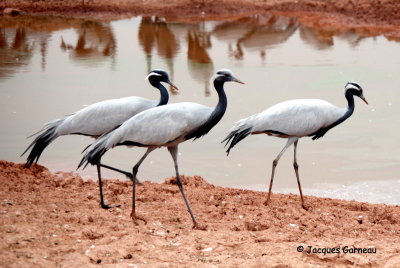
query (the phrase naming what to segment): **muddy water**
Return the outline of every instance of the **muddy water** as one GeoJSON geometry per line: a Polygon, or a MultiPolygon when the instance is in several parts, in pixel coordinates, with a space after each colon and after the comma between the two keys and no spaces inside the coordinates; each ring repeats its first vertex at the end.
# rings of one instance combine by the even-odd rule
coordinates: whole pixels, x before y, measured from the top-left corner
{"type": "MultiPolygon", "coordinates": [[[[320,98],[339,106],[346,106],[342,88],[348,80],[354,80],[364,87],[364,93],[370,105],[357,100],[354,115],[344,123],[328,132],[323,139],[314,142],[308,138],[300,139],[298,156],[302,183],[306,194],[344,197],[342,189],[348,189],[349,198],[359,198],[354,192],[367,196],[393,196],[389,201],[373,198],[370,202],[400,203],[395,192],[400,185],[400,143],[397,138],[400,128],[400,74],[400,43],[388,40],[383,36],[363,38],[352,32],[336,34],[328,31],[303,27],[294,19],[264,15],[244,18],[228,22],[209,22],[189,24],[169,22],[159,18],[139,18],[103,23],[79,20],[42,17],[3,18],[0,22],[0,114],[2,127],[0,134],[0,159],[23,163],[24,159],[19,157],[32,139],[25,139],[48,121],[76,111],[86,105],[106,99],[135,95],[158,100],[158,93],[143,79],[152,68],[166,69],[180,89],[179,94],[171,94],[170,103],[192,101],[211,106],[216,105],[217,97],[209,81],[215,71],[221,68],[230,68],[247,85],[227,84],[228,108],[223,120],[206,136],[194,142],[186,142],[180,146],[180,169],[182,174],[203,176],[208,181],[218,185],[265,190],[270,176],[272,161],[285,144],[286,140],[259,135],[250,137],[241,142],[227,158],[221,141],[236,120],[261,111],[277,102],[297,98],[320,98]]],[[[92,139],[81,136],[66,136],[58,139],[45,150],[39,162],[54,171],[74,171],[81,157],[80,152],[92,139]]],[[[174,174],[172,160],[165,148],[152,153],[140,168],[139,179],[159,181],[174,174]]],[[[274,191],[297,191],[292,162],[292,148],[283,157],[277,167],[274,191]]],[[[105,163],[129,170],[143,153],[143,149],[115,148],[103,158],[105,163]]],[[[96,177],[94,168],[76,171],[86,178],[96,177]]],[[[123,179],[118,173],[106,172],[104,176],[123,179]]]]}

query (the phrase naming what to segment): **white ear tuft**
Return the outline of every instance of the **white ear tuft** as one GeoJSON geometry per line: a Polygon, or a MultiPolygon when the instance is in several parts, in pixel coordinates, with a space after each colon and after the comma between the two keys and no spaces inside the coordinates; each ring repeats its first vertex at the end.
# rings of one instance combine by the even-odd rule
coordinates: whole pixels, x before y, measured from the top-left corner
{"type": "Polygon", "coordinates": [[[153,75],[157,76],[161,76],[163,75],[154,72],[150,72],[146,78],[144,79],[147,80],[148,80],[150,76],[154,76],[153,75]]]}
{"type": "Polygon", "coordinates": [[[361,86],[357,84],[357,83],[353,81],[349,81],[345,86],[345,93],[348,90],[353,89],[358,91],[362,91],[362,90],[361,86]]]}
{"type": "Polygon", "coordinates": [[[232,75],[233,77],[233,72],[231,70],[227,69],[221,69],[217,71],[216,74],[220,75],[227,74],[232,75]]]}

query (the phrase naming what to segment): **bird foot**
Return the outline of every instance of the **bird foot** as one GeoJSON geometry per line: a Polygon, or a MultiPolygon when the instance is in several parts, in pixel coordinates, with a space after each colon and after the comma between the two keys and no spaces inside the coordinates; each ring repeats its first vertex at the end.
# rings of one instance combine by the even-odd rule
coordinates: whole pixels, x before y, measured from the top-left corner
{"type": "Polygon", "coordinates": [[[207,226],[208,227],[206,224],[202,224],[194,223],[194,224],[192,228],[193,229],[199,230],[203,230],[203,231],[207,230],[207,226]]]}
{"type": "Polygon", "coordinates": [[[111,208],[113,206],[109,206],[103,203],[100,203],[102,209],[106,209],[106,210],[111,208]]]}
{"type": "Polygon", "coordinates": [[[135,225],[139,225],[138,221],[140,220],[144,222],[144,224],[147,224],[147,220],[144,218],[140,216],[137,216],[135,212],[132,211],[130,216],[132,220],[135,225]]]}
{"type": "Polygon", "coordinates": [[[310,210],[311,207],[309,206],[305,206],[307,205],[302,204],[302,208],[307,211],[310,210]]]}
{"type": "Polygon", "coordinates": [[[118,205],[110,206],[103,203],[102,205],[102,203],[100,204],[102,209],[107,209],[105,210],[116,207],[120,207],[120,205],[118,205]]]}

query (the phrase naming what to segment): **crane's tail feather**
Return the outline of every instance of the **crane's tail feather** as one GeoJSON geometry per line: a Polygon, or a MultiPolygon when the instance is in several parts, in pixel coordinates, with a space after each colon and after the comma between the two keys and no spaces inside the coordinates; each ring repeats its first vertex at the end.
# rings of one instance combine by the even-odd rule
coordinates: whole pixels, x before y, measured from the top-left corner
{"type": "Polygon", "coordinates": [[[81,154],[82,154],[93,144],[91,144],[87,145],[82,151],[81,154]]]}
{"type": "MultiPolygon", "coordinates": [[[[65,117],[56,119],[49,122],[44,125],[43,128],[27,137],[27,139],[28,139],[42,132],[46,131],[51,128],[53,127],[57,127],[58,126],[65,120],[67,116],[65,117]]],[[[22,154],[23,155],[28,149],[22,154]]]]}
{"type": "Polygon", "coordinates": [[[79,164],[77,168],[78,169],[81,167],[85,168],[89,164],[95,165],[99,163],[102,157],[107,151],[109,149],[107,146],[107,141],[108,133],[104,135],[103,135],[99,138],[93,143],[85,148],[84,151],[87,151],[86,152],[79,164]]]}
{"type": "Polygon", "coordinates": [[[28,168],[34,163],[37,163],[42,153],[47,146],[58,137],[57,133],[56,132],[56,127],[51,127],[45,131],[37,137],[35,139],[21,155],[22,156],[30,149],[31,149],[26,162],[25,167],[28,168]]]}
{"type": "Polygon", "coordinates": [[[229,154],[231,149],[238,143],[252,133],[251,129],[251,127],[243,129],[238,129],[231,131],[228,135],[222,142],[222,143],[226,141],[225,147],[229,144],[227,151],[226,151],[228,156],[229,154]]]}
{"type": "Polygon", "coordinates": [[[41,155],[45,148],[59,136],[57,132],[57,128],[66,118],[61,118],[55,120],[48,123],[39,131],[28,137],[28,138],[33,136],[38,135],[34,140],[21,155],[22,157],[26,153],[31,149],[26,162],[25,167],[28,168],[34,163],[37,163],[41,155]]]}

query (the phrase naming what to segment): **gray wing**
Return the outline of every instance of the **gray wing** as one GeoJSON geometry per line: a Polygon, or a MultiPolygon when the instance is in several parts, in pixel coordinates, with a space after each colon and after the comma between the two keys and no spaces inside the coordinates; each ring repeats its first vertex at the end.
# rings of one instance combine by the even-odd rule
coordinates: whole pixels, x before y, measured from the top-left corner
{"type": "Polygon", "coordinates": [[[237,129],[243,129],[250,128],[252,133],[271,131],[277,132],[291,136],[295,136],[300,137],[309,135],[319,130],[320,128],[328,126],[334,122],[344,114],[346,110],[343,108],[339,108],[325,101],[316,99],[301,99],[297,100],[286,101],[275,105],[260,113],[238,121],[231,131],[237,129]]]}
{"type": "Polygon", "coordinates": [[[86,107],[71,115],[66,117],[63,123],[57,129],[59,135],[63,135],[76,133],[93,136],[99,136],[121,124],[133,116],[147,109],[157,106],[157,101],[150,100],[133,96],[124,98],[108,100],[96,103],[86,107]]]}
{"type": "Polygon", "coordinates": [[[106,147],[109,148],[114,146],[119,143],[128,142],[132,142],[148,146],[161,146],[169,143],[172,141],[177,141],[178,143],[184,141],[184,136],[188,134],[206,122],[214,109],[195,103],[177,103],[153,108],[142,112],[126,121],[109,136],[106,147]]]}

